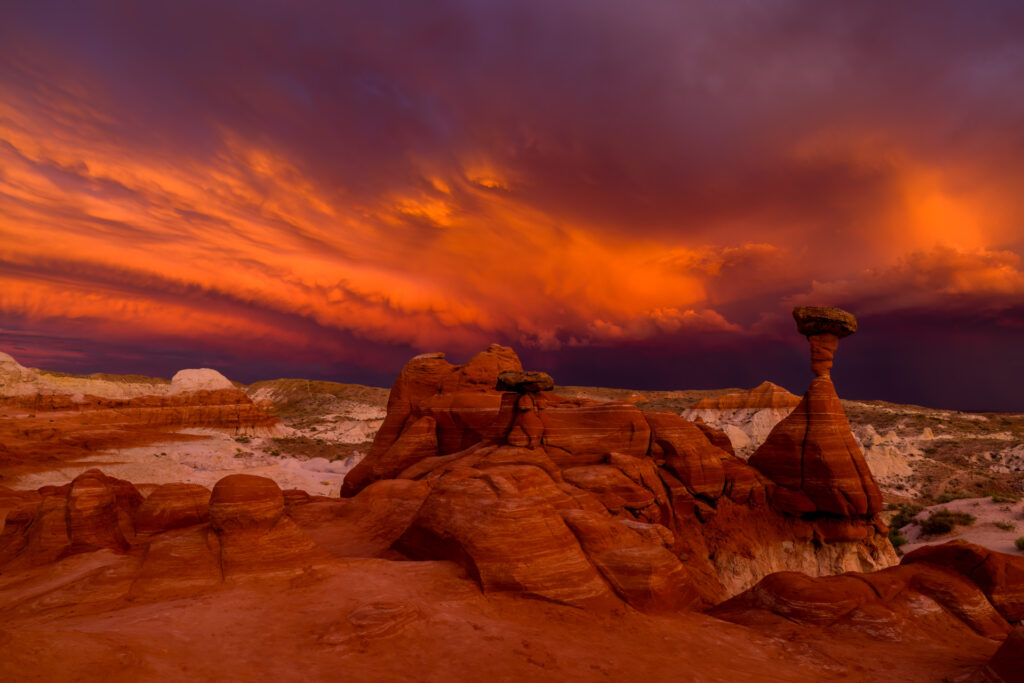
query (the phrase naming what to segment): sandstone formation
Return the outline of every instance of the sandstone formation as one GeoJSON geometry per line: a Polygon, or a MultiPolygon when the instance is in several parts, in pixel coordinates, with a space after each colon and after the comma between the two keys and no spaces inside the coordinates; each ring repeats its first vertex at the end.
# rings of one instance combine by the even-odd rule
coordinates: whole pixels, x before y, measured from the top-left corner
{"type": "Polygon", "coordinates": [[[47,467],[48,462],[87,457],[100,450],[132,447],[173,439],[173,435],[183,429],[198,428],[213,429],[236,435],[274,435],[283,432],[280,421],[253,403],[249,397],[218,372],[208,369],[179,371],[171,381],[148,377],[100,375],[80,376],[34,370],[23,367],[7,354],[0,353],[0,412],[5,413],[0,425],[0,465],[25,469],[32,466],[47,467]]]}
{"type": "Polygon", "coordinates": [[[766,578],[749,590],[715,607],[710,613],[725,620],[771,630],[773,625],[786,622],[823,629],[858,631],[877,637],[894,638],[921,638],[951,647],[961,647],[965,641],[979,638],[1000,640],[1010,631],[1010,625],[993,607],[976,585],[959,574],[937,567],[922,564],[894,567],[872,573],[855,573],[816,578],[790,572],[776,573],[766,578]]]}
{"type": "Polygon", "coordinates": [[[683,412],[684,417],[695,422],[702,422],[723,432],[737,455],[746,458],[763,443],[772,429],[800,403],[800,397],[793,395],[782,387],[767,381],[750,390],[702,398],[692,407],[683,412]]]}
{"type": "Polygon", "coordinates": [[[23,492],[0,488],[0,679],[119,679],[322,678],[341,669],[355,680],[447,680],[496,676],[502,680],[789,680],[959,680],[973,674],[1004,682],[1018,673],[1021,635],[1010,628],[1024,616],[1024,575],[1018,559],[965,544],[948,544],[911,553],[899,567],[869,492],[870,474],[853,476],[857,466],[832,405],[820,374],[793,414],[804,441],[777,448],[763,471],[735,456],[723,430],[670,413],[641,412],[633,402],[604,402],[556,395],[548,375],[524,372],[513,350],[494,345],[461,366],[432,353],[411,360],[392,388],[387,416],[367,458],[349,473],[341,499],[315,496],[248,473],[222,477],[211,490],[191,484],[135,485],[91,469],[67,484],[23,492]],[[796,486],[788,478],[795,458],[808,472],[796,486]]]}
{"type": "Polygon", "coordinates": [[[776,508],[789,514],[871,518],[881,511],[881,493],[853,436],[830,377],[834,353],[839,338],[856,331],[856,322],[852,315],[838,309],[802,307],[793,310],[799,330],[807,335],[811,345],[811,363],[815,377],[800,403],[791,414],[774,428],[765,442],[747,462],[777,484],[772,500],[776,508]]]}
{"type": "Polygon", "coordinates": [[[1013,622],[1024,621],[1024,558],[996,552],[961,540],[954,540],[943,544],[926,546],[907,554],[902,560],[902,565],[912,565],[922,563],[939,566],[965,576],[977,585],[1006,620],[1013,622]]]}
{"type": "Polygon", "coordinates": [[[895,555],[882,533],[885,527],[868,510],[840,510],[819,520],[772,504],[780,487],[731,453],[722,432],[669,413],[643,413],[632,403],[563,398],[543,388],[554,385],[540,373],[525,373],[512,350],[494,345],[462,366],[451,365],[438,353],[411,360],[392,387],[388,415],[368,456],[348,474],[341,495],[351,498],[375,481],[408,480],[427,483],[422,504],[393,547],[408,557],[457,561],[489,592],[515,592],[580,606],[608,605],[618,598],[647,611],[673,610],[683,605],[711,604],[740,591],[775,570],[792,569],[816,574],[877,568],[895,563],[895,555]]]}

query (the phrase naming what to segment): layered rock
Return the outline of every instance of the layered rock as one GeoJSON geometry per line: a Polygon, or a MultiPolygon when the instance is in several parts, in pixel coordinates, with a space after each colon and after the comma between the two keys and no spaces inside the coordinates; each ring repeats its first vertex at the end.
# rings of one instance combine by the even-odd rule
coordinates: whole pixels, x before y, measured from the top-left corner
{"type": "Polygon", "coordinates": [[[0,566],[13,562],[20,566],[33,566],[54,561],[68,555],[102,549],[124,552],[130,548],[135,537],[134,516],[142,502],[142,497],[131,483],[104,475],[100,470],[89,470],[67,485],[45,487],[39,490],[40,499],[18,507],[8,513],[0,540],[0,566]]]}
{"type": "Polygon", "coordinates": [[[800,402],[800,397],[793,395],[782,387],[767,381],[752,389],[720,396],[703,398],[692,407],[683,412],[683,416],[692,421],[704,423],[723,432],[735,453],[745,458],[763,443],[775,425],[788,416],[800,402]]]}
{"type": "Polygon", "coordinates": [[[855,573],[817,578],[790,572],[772,574],[747,591],[715,607],[710,613],[716,617],[737,623],[770,628],[773,623],[772,617],[805,626],[850,631],[860,631],[876,637],[894,639],[915,636],[953,646],[961,645],[963,639],[978,636],[989,639],[1002,639],[1010,630],[1010,625],[995,609],[978,586],[958,573],[925,564],[894,567],[873,573],[855,573]]]}
{"type": "Polygon", "coordinates": [[[23,367],[7,354],[0,353],[0,404],[33,412],[88,412],[90,424],[135,428],[148,427],[207,427],[225,429],[241,434],[274,434],[280,431],[280,421],[254,404],[248,396],[220,373],[209,368],[180,370],[170,381],[157,378],[96,374],[85,376],[46,372],[23,367]]]}
{"type": "Polygon", "coordinates": [[[388,415],[369,455],[347,476],[341,495],[351,498],[374,482],[394,479],[426,482],[429,486],[420,507],[393,547],[411,558],[455,560],[488,591],[518,592],[579,606],[608,604],[615,596],[649,612],[715,602],[744,589],[771,572],[787,568],[819,574],[892,565],[896,558],[873,515],[855,510],[820,521],[770,507],[779,486],[730,452],[721,432],[670,413],[644,413],[631,403],[568,399],[545,390],[554,384],[544,373],[525,373],[512,349],[493,346],[463,366],[453,366],[436,353],[411,360],[393,386],[388,415]]]}
{"type": "Polygon", "coordinates": [[[1005,619],[1012,622],[1024,621],[1024,557],[1014,556],[989,550],[983,547],[960,540],[953,540],[943,544],[924,546],[906,555],[902,560],[902,565],[913,565],[923,563],[938,566],[962,574],[978,586],[1005,619]]]}
{"type": "Polygon", "coordinates": [[[8,513],[0,540],[0,571],[23,570],[95,550],[105,550],[124,555],[142,555],[134,595],[165,594],[169,586],[179,592],[214,587],[227,578],[276,571],[295,571],[324,560],[330,555],[311,540],[287,513],[284,494],[273,480],[245,474],[226,476],[211,491],[196,485],[169,484],[156,488],[146,500],[131,483],[108,476],[97,470],[88,470],[66,486],[41,488],[38,501],[29,501],[8,513]]]}
{"type": "Polygon", "coordinates": [[[781,511],[795,515],[829,515],[841,518],[859,517],[871,518],[881,511],[881,493],[854,438],[830,377],[834,353],[839,338],[856,331],[856,323],[852,315],[838,309],[800,307],[793,312],[800,330],[809,336],[811,347],[811,364],[815,376],[800,403],[789,416],[776,426],[763,444],[749,459],[749,463],[778,485],[773,494],[772,505],[781,511]]]}

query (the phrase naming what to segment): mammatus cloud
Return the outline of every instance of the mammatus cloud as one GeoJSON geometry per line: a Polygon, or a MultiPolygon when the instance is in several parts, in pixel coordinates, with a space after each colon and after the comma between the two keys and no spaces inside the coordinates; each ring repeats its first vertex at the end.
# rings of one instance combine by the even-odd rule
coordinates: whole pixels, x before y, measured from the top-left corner
{"type": "MultiPolygon", "coordinates": [[[[374,372],[385,382],[406,353],[440,349],[462,356],[492,341],[511,343],[541,361],[602,382],[602,354],[618,349],[649,360],[628,368],[638,383],[696,381],[691,360],[714,349],[755,358],[765,347],[797,349],[786,307],[794,302],[838,303],[868,318],[862,334],[885,334],[891,315],[970,319],[996,336],[1020,323],[1024,167],[1017,152],[1024,95],[1007,86],[1024,67],[1013,27],[1022,13],[1014,3],[993,3],[965,18],[954,3],[824,6],[778,1],[741,9],[716,3],[519,3],[502,7],[452,1],[419,6],[381,2],[368,9],[315,1],[300,9],[255,1],[243,11],[200,3],[126,10],[118,5],[12,12],[0,33],[0,327],[23,335],[46,330],[57,365],[75,359],[70,339],[88,348],[75,367],[108,370],[97,350],[125,344],[226,358],[254,378],[272,366],[284,372],[374,372]]],[[[752,367],[733,381],[755,385],[768,372],[752,367]]]]}

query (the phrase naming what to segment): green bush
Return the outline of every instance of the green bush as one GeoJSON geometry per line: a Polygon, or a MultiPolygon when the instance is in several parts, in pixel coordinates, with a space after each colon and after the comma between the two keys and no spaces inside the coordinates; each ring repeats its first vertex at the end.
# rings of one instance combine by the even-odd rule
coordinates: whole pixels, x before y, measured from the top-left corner
{"type": "Polygon", "coordinates": [[[1019,497],[1008,494],[1002,494],[996,493],[991,495],[991,501],[997,503],[1017,503],[1020,499],[1019,497]]]}
{"type": "Polygon", "coordinates": [[[943,509],[932,512],[928,518],[920,523],[922,534],[927,535],[940,535],[952,532],[957,525],[968,525],[973,524],[976,518],[968,513],[951,511],[946,509],[943,509]]]}
{"type": "Polygon", "coordinates": [[[896,513],[891,519],[889,525],[892,528],[897,530],[914,521],[914,517],[923,509],[921,506],[912,504],[900,504],[896,513]]]}
{"type": "Polygon", "coordinates": [[[953,490],[949,491],[946,491],[940,494],[936,500],[937,504],[947,503],[955,500],[976,497],[972,493],[961,490],[953,490]]]}
{"type": "Polygon", "coordinates": [[[1015,545],[1018,550],[1023,551],[1024,551],[1024,537],[1020,537],[1015,540],[1015,545]]]}
{"type": "Polygon", "coordinates": [[[995,526],[1000,529],[1006,531],[1012,531],[1015,527],[1015,523],[1008,521],[995,522],[995,526]]]}

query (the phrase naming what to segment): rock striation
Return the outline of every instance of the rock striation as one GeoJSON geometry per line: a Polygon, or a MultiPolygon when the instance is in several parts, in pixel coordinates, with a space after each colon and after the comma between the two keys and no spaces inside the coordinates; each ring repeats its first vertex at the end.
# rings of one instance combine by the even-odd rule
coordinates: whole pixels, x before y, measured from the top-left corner
{"type": "Polygon", "coordinates": [[[728,621],[758,627],[766,627],[785,622],[834,631],[858,631],[877,637],[890,639],[915,637],[941,643],[949,647],[961,647],[965,639],[980,638],[996,640],[1004,638],[1011,630],[1009,623],[993,606],[979,587],[959,573],[926,564],[913,564],[890,568],[872,573],[853,573],[817,578],[790,572],[772,574],[747,591],[715,607],[710,613],[728,621]]]}
{"type": "Polygon", "coordinates": [[[546,389],[554,384],[543,373],[525,373],[513,350],[493,345],[464,365],[450,365],[441,354],[426,354],[409,361],[392,389],[387,417],[368,456],[347,475],[341,496],[354,497],[377,481],[404,480],[424,482],[423,502],[392,547],[409,558],[455,560],[487,591],[519,593],[579,606],[609,605],[620,599],[646,611],[672,610],[684,606],[709,605],[745,589],[771,572],[787,569],[819,574],[884,567],[897,561],[878,520],[864,510],[839,511],[832,518],[819,520],[773,506],[780,486],[730,452],[723,433],[672,413],[644,413],[635,404],[562,397],[546,389]]]}
{"type": "Polygon", "coordinates": [[[766,381],[753,389],[700,399],[695,405],[682,413],[686,419],[706,424],[723,432],[737,455],[746,458],[763,443],[777,423],[789,415],[800,402],[801,398],[774,383],[766,381]]]}
{"type": "Polygon", "coordinates": [[[748,463],[778,485],[773,494],[772,505],[783,512],[796,515],[827,515],[837,518],[872,518],[881,511],[881,493],[854,438],[830,376],[834,353],[840,337],[856,331],[856,322],[852,315],[838,309],[810,307],[799,307],[794,312],[800,331],[808,335],[811,347],[811,363],[814,377],[808,390],[791,414],[774,428],[764,443],[749,459],[748,463]]]}
{"type": "Polygon", "coordinates": [[[6,415],[0,422],[0,466],[22,468],[29,464],[42,469],[49,463],[88,457],[98,451],[132,447],[173,440],[176,433],[186,429],[211,429],[234,435],[277,436],[286,431],[278,419],[253,402],[247,395],[218,372],[208,369],[179,371],[171,381],[148,377],[103,375],[77,376],[25,368],[8,355],[0,353],[0,406],[6,415]]]}

